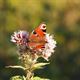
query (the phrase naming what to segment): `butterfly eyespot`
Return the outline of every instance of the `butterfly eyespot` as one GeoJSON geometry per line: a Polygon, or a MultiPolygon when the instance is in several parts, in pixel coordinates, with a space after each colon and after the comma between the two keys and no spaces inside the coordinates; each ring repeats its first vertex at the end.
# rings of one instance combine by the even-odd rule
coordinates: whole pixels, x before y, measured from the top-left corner
{"type": "Polygon", "coordinates": [[[45,28],[47,26],[45,25],[42,27],[45,28]]]}
{"type": "Polygon", "coordinates": [[[33,34],[37,34],[34,30],[33,33],[33,34]]]}
{"type": "Polygon", "coordinates": [[[39,28],[45,30],[46,28],[46,24],[41,24],[41,28],[39,28]]]}

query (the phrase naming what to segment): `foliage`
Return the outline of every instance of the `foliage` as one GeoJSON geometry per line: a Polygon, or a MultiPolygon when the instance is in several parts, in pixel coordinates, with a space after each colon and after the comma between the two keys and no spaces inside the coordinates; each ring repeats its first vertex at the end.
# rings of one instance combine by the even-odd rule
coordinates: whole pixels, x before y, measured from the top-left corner
{"type": "MultiPolygon", "coordinates": [[[[25,80],[27,79],[23,76],[24,77],[20,76],[15,76],[10,79],[12,80],[25,80]]],[[[48,80],[50,79],[46,79],[38,77],[34,77],[33,80],[48,80]]]]}

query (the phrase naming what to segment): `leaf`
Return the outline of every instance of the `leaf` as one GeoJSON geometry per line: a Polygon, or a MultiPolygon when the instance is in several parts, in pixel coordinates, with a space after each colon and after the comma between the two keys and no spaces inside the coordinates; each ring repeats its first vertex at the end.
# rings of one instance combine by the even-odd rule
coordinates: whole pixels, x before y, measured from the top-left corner
{"type": "Polygon", "coordinates": [[[51,79],[47,79],[38,77],[34,77],[33,80],[49,80],[51,79]]]}
{"type": "Polygon", "coordinates": [[[38,63],[34,64],[32,68],[33,70],[42,68],[44,66],[50,64],[48,63],[38,63]]]}
{"type": "Polygon", "coordinates": [[[27,68],[20,66],[6,66],[6,68],[20,68],[24,70],[27,68]]]}
{"type": "Polygon", "coordinates": [[[27,79],[23,76],[14,76],[9,80],[25,80],[27,79]]]}

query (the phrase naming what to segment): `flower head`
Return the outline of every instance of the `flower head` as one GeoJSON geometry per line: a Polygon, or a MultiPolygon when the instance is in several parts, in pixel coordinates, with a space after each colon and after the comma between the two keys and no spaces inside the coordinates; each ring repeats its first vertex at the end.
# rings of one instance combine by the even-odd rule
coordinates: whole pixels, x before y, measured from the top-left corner
{"type": "Polygon", "coordinates": [[[27,45],[29,35],[28,32],[24,31],[20,31],[16,32],[13,32],[15,33],[11,36],[11,40],[14,44],[15,42],[18,47],[19,51],[23,52],[24,50],[25,52],[25,48],[26,50],[28,43],[27,45]]]}
{"type": "MultiPolygon", "coordinates": [[[[45,39],[46,43],[44,44],[43,49],[35,50],[32,48],[30,47],[34,47],[29,45],[30,41],[28,40],[30,40],[29,35],[29,33],[25,31],[17,31],[19,32],[14,32],[14,33],[11,37],[11,41],[15,43],[16,43],[16,44],[18,48],[19,52],[24,52],[22,53],[26,52],[27,53],[26,51],[30,51],[32,57],[33,55],[34,58],[38,57],[36,58],[41,57],[42,57],[47,60],[48,60],[48,58],[52,55],[50,54],[54,53],[54,49],[56,46],[56,42],[51,35],[50,35],[46,33],[45,35],[45,39]]],[[[33,43],[37,44],[38,43],[34,42],[33,43]]],[[[33,42],[31,42],[31,43],[32,43],[33,42]]],[[[39,42],[39,44],[40,44],[40,43],[39,42]]],[[[34,46],[35,48],[35,45],[34,46]]]]}
{"type": "Polygon", "coordinates": [[[46,34],[46,38],[47,44],[46,42],[45,47],[43,51],[42,52],[43,58],[47,60],[48,60],[48,58],[52,55],[50,54],[54,53],[54,49],[56,46],[56,42],[53,38],[53,37],[48,34],[46,34]]]}

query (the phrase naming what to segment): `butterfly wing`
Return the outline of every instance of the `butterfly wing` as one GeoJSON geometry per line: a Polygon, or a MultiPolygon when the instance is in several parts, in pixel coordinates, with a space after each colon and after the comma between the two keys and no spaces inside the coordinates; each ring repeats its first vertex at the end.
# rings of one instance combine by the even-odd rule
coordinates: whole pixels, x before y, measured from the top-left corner
{"type": "Polygon", "coordinates": [[[45,39],[46,29],[46,25],[44,24],[40,24],[39,27],[38,27],[34,30],[32,32],[29,37],[29,43],[28,44],[31,49],[39,51],[44,49],[46,41],[45,39]]]}

